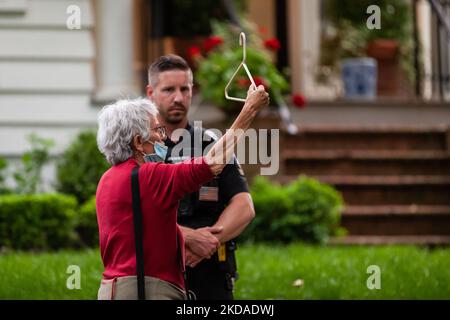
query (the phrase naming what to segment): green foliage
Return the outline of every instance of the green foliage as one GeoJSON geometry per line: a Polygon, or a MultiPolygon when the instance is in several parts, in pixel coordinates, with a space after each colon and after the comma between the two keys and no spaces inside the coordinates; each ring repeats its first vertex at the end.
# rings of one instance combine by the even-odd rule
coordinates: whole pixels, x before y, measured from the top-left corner
{"type": "Polygon", "coordinates": [[[74,195],[80,203],[87,201],[91,196],[95,194],[97,185],[102,175],[110,166],[98,149],[95,132],[87,131],[79,134],[75,140],[63,154],[57,167],[58,191],[68,194],[74,195]]]}
{"type": "MultiPolygon", "coordinates": [[[[403,246],[348,246],[336,247],[314,246],[296,243],[287,245],[252,245],[242,244],[236,252],[240,278],[235,283],[235,298],[251,300],[286,299],[296,300],[337,299],[441,299],[450,300],[450,271],[448,267],[450,256],[450,248],[439,248],[432,250],[423,247],[403,246]],[[366,283],[370,275],[366,271],[369,265],[379,265],[381,270],[381,290],[368,290],[366,283]],[[303,286],[297,287],[292,285],[296,279],[304,280],[303,286]]],[[[46,299],[57,300],[96,299],[103,267],[99,250],[90,249],[79,251],[63,251],[47,253],[6,252],[0,256],[0,299],[46,299]],[[65,284],[68,276],[66,272],[68,265],[77,265],[82,269],[81,290],[67,290],[65,284]]]]}
{"type": "Polygon", "coordinates": [[[360,0],[356,1],[352,0],[326,0],[324,8],[326,17],[338,25],[344,22],[346,22],[355,27],[359,27],[364,28],[369,31],[367,34],[368,41],[379,38],[402,40],[411,37],[410,31],[411,25],[411,1],[407,0],[360,0]],[[367,14],[367,8],[373,5],[380,7],[381,19],[381,29],[368,30],[366,24],[369,14],[367,14]]]}
{"type": "Polygon", "coordinates": [[[322,243],[326,242],[329,236],[339,231],[338,225],[340,220],[340,214],[343,208],[343,201],[341,196],[333,187],[320,183],[312,178],[302,177],[287,186],[282,186],[272,183],[264,177],[255,178],[251,191],[256,213],[255,218],[242,236],[244,239],[256,241],[277,241],[288,242],[299,240],[322,243]]]}
{"type": "Polygon", "coordinates": [[[73,244],[76,240],[76,235],[73,231],[75,212],[77,206],[77,202],[75,198],[70,196],[58,194],[35,194],[25,195],[12,194],[0,196],[0,247],[6,247],[16,249],[55,249],[67,247],[73,244]]]}
{"type": "Polygon", "coordinates": [[[450,251],[449,247],[429,250],[425,247],[405,246],[314,246],[295,243],[287,245],[269,245],[265,244],[251,245],[243,245],[236,251],[240,278],[236,283],[235,298],[240,299],[258,299],[262,300],[283,299],[395,299],[450,299],[450,270],[448,266],[450,259],[450,251]],[[371,274],[366,272],[369,265],[378,265],[381,270],[381,290],[368,290],[367,281],[371,274]],[[299,287],[293,286],[295,279],[301,279],[305,282],[299,287]]]}
{"type": "Polygon", "coordinates": [[[0,299],[11,299],[62,300],[72,300],[83,299],[96,300],[99,287],[102,276],[103,267],[99,250],[89,249],[84,251],[67,250],[55,252],[41,252],[37,253],[8,251],[0,256],[0,281],[2,284],[0,287],[0,299]],[[69,265],[76,265],[80,267],[81,273],[80,282],[81,290],[69,290],[66,285],[68,278],[71,274],[67,273],[69,265]]]}
{"type": "Polygon", "coordinates": [[[10,193],[9,192],[9,191],[5,184],[5,171],[7,167],[7,163],[5,159],[2,157],[0,157],[0,194],[10,193]]]}
{"type": "Polygon", "coordinates": [[[82,205],[76,217],[76,230],[78,234],[83,245],[89,247],[93,247],[98,246],[99,242],[98,224],[97,222],[95,197],[92,198],[82,205]]]}
{"type": "MultiPolygon", "coordinates": [[[[196,62],[198,67],[195,76],[195,78],[201,88],[200,92],[203,98],[212,102],[224,109],[232,107],[224,95],[224,90],[227,84],[242,61],[242,48],[239,44],[239,35],[241,30],[234,27],[228,24],[215,21],[212,25],[215,36],[222,39],[223,43],[210,52],[204,57],[197,57],[196,62]]],[[[249,24],[247,27],[247,58],[246,62],[256,83],[260,79],[265,86],[271,96],[280,96],[289,91],[289,85],[285,78],[277,69],[272,60],[268,50],[264,47],[262,39],[259,37],[258,32],[254,31],[254,27],[249,24]]],[[[248,78],[243,68],[241,68],[240,72],[236,77],[232,85],[229,89],[229,95],[237,97],[245,98],[250,84],[245,82],[248,78]]]]}
{"type": "Polygon", "coordinates": [[[13,175],[17,185],[16,193],[31,194],[42,191],[41,182],[41,174],[43,166],[49,161],[49,150],[54,144],[53,140],[41,138],[35,134],[30,134],[27,138],[31,145],[31,150],[23,155],[21,165],[13,175]]]}
{"type": "Polygon", "coordinates": [[[326,36],[322,41],[321,62],[322,65],[336,68],[339,60],[345,58],[366,56],[367,44],[376,39],[390,39],[397,40],[400,45],[401,64],[409,79],[414,78],[413,61],[412,12],[411,1],[407,0],[326,0],[324,3],[324,17],[333,24],[337,32],[330,37],[326,36]],[[381,15],[381,29],[376,29],[372,30],[368,29],[366,24],[369,17],[367,13],[367,8],[372,5],[376,5],[380,7],[381,15]]]}

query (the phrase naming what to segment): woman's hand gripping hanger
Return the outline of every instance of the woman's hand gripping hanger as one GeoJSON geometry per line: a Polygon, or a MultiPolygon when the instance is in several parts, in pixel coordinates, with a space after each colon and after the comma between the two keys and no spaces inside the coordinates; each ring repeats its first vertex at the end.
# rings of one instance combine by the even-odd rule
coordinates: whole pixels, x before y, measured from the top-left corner
{"type": "Polygon", "coordinates": [[[239,44],[243,47],[243,58],[241,63],[229,81],[225,88],[225,95],[226,99],[236,101],[243,102],[247,101],[245,99],[234,97],[229,96],[228,93],[228,89],[235,77],[238,73],[242,66],[245,70],[249,79],[254,87],[255,88],[257,87],[256,86],[252,76],[246,64],[246,36],[244,32],[240,32],[239,44]]]}

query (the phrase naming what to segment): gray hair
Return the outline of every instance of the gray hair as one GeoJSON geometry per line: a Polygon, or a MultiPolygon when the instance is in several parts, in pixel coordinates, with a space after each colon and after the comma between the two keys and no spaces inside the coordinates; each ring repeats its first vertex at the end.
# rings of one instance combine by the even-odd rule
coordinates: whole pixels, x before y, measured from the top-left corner
{"type": "Polygon", "coordinates": [[[150,100],[141,98],[130,100],[127,99],[119,100],[112,104],[103,107],[98,116],[98,121],[97,144],[101,153],[105,155],[107,161],[113,165],[123,162],[132,156],[133,152],[131,146],[132,141],[135,136],[140,135],[145,140],[150,139],[150,121],[151,117],[156,117],[158,113],[156,106],[150,100]]]}

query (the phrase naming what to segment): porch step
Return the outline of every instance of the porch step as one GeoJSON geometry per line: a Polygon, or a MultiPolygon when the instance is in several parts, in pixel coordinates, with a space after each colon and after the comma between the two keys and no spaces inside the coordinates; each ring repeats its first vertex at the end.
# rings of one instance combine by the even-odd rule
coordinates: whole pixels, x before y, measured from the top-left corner
{"type": "Polygon", "coordinates": [[[418,205],[380,205],[378,206],[347,206],[342,214],[349,217],[354,216],[401,216],[438,215],[450,215],[450,206],[440,206],[434,205],[430,206],[418,205]]]}
{"type": "MultiPolygon", "coordinates": [[[[351,175],[342,175],[317,176],[311,175],[315,178],[324,183],[330,184],[336,187],[342,194],[346,204],[351,205],[409,205],[413,204],[422,205],[450,205],[450,176],[373,176],[351,175]]],[[[299,176],[283,176],[278,180],[282,183],[286,183],[295,180],[299,176]]]]}
{"type": "Polygon", "coordinates": [[[406,235],[450,235],[450,206],[446,206],[390,205],[380,205],[378,206],[348,206],[344,211],[342,215],[341,224],[352,235],[387,235],[391,236],[406,235]]]}
{"type": "Polygon", "coordinates": [[[391,244],[395,243],[418,244],[450,244],[450,127],[446,125],[408,127],[404,126],[355,126],[347,127],[330,125],[322,126],[300,126],[299,134],[281,137],[281,145],[282,175],[277,178],[279,182],[286,183],[298,178],[302,174],[315,178],[324,183],[333,185],[343,196],[346,208],[342,215],[341,225],[349,231],[349,237],[335,241],[351,244],[391,244]]]}
{"type": "Polygon", "coordinates": [[[331,175],[335,174],[346,175],[450,175],[450,152],[444,151],[424,151],[394,150],[390,151],[384,150],[295,150],[287,149],[282,152],[282,158],[284,161],[285,174],[296,174],[300,173],[310,175],[331,175]]]}
{"type": "Polygon", "coordinates": [[[449,149],[449,132],[447,126],[419,127],[379,126],[370,127],[358,126],[347,127],[337,126],[312,126],[310,127],[301,127],[299,133],[295,135],[290,135],[286,134],[282,137],[284,148],[289,149],[318,150],[340,149],[353,150],[438,150],[444,151],[449,149]]]}
{"type": "Polygon", "coordinates": [[[341,238],[333,238],[330,240],[330,244],[337,245],[392,245],[397,244],[420,245],[430,245],[434,246],[439,245],[450,245],[450,236],[420,235],[422,236],[355,236],[350,236],[345,237],[341,238]]]}

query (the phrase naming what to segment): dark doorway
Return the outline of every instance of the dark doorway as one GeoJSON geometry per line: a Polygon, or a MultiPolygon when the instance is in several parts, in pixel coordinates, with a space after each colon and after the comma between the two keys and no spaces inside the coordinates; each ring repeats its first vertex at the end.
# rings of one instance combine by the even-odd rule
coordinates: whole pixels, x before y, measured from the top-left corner
{"type": "Polygon", "coordinates": [[[276,35],[280,42],[281,46],[280,50],[278,51],[277,60],[277,67],[281,72],[288,67],[289,63],[288,48],[287,43],[288,45],[287,32],[287,0],[275,0],[276,6],[276,35]]]}

